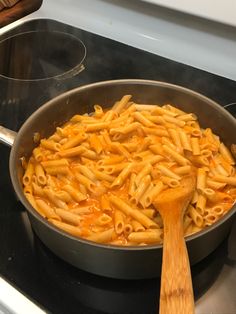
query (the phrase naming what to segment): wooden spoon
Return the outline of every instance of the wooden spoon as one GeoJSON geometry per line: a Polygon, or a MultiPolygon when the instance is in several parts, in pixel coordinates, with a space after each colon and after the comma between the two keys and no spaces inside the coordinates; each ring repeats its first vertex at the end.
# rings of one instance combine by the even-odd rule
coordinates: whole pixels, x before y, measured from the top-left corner
{"type": "Polygon", "coordinates": [[[179,187],[175,188],[170,188],[160,193],[154,203],[155,207],[160,213],[162,217],[164,226],[164,234],[163,253],[162,264],[161,285],[159,314],[194,314],[194,301],[192,284],[190,268],[187,250],[184,238],[183,225],[183,215],[193,195],[196,182],[195,175],[190,175],[183,178],[179,187]]]}

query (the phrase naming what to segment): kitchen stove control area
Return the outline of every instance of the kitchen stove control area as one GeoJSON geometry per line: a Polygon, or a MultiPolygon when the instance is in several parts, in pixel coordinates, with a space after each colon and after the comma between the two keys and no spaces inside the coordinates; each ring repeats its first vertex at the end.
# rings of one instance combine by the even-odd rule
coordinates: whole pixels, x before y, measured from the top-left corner
{"type": "MultiPolygon", "coordinates": [[[[236,82],[199,70],[97,35],[51,20],[31,20],[0,36],[0,54],[4,56],[5,72],[0,74],[0,125],[17,131],[28,117],[45,102],[67,90],[89,83],[106,80],[130,78],[158,80],[183,86],[201,93],[222,105],[226,105],[236,101],[236,82]],[[82,71],[71,72],[66,68],[65,73],[69,74],[59,78],[54,75],[41,79],[37,77],[32,79],[19,77],[12,77],[6,70],[16,59],[19,66],[19,71],[13,74],[25,73],[20,66],[22,62],[21,55],[16,53],[17,50],[5,48],[1,50],[1,42],[7,38],[17,36],[22,33],[43,32],[46,31],[66,34],[65,38],[76,38],[86,50],[86,57],[82,61],[83,67],[82,71]]],[[[96,276],[82,271],[73,267],[61,260],[45,247],[32,230],[25,209],[15,197],[11,183],[8,168],[10,148],[0,145],[0,171],[1,175],[0,184],[0,275],[21,292],[47,312],[60,314],[64,313],[103,314],[107,313],[118,314],[149,314],[156,313],[160,286],[160,278],[134,281],[117,280],[96,276]]],[[[206,258],[191,268],[192,274],[197,314],[236,314],[236,301],[235,297],[236,279],[236,221],[232,231],[217,249],[206,258]]],[[[44,62],[43,68],[56,70],[57,63],[44,62]]],[[[35,41],[33,48],[37,49],[40,41],[35,41]]],[[[78,64],[72,60],[68,60],[67,64],[78,64]]],[[[35,60],[28,63],[29,71],[35,60]]],[[[74,49],[69,45],[68,50],[74,49]]]]}

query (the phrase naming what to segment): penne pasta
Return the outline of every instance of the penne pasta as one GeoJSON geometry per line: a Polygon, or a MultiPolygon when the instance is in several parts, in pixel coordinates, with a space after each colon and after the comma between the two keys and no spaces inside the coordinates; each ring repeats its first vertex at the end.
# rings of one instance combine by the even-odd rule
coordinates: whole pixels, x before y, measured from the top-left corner
{"type": "Polygon", "coordinates": [[[111,210],[111,208],[109,200],[107,195],[101,195],[100,204],[101,208],[103,212],[110,212],[111,210]]]}
{"type": "Polygon", "coordinates": [[[34,173],[34,166],[32,162],[29,162],[26,169],[25,173],[22,179],[24,185],[26,186],[30,184],[31,184],[31,180],[34,173]]]}
{"type": "Polygon", "coordinates": [[[78,215],[85,214],[87,214],[91,213],[91,207],[89,206],[85,206],[83,207],[77,207],[70,210],[70,212],[71,212],[78,215]]]}
{"type": "Polygon", "coordinates": [[[83,152],[81,154],[82,156],[87,158],[89,159],[93,159],[91,160],[97,159],[97,155],[96,152],[93,151],[86,148],[85,148],[83,152]]]}
{"type": "Polygon", "coordinates": [[[109,132],[110,132],[111,135],[113,135],[117,133],[123,134],[127,134],[137,130],[141,126],[140,123],[136,122],[132,123],[127,126],[120,128],[122,127],[118,128],[111,128],[109,132]]]}
{"type": "Polygon", "coordinates": [[[197,175],[197,187],[196,185],[198,192],[202,192],[205,188],[206,184],[206,172],[204,168],[198,168],[197,175]]]}
{"type": "Polygon", "coordinates": [[[40,185],[45,185],[47,182],[46,176],[43,168],[41,164],[37,163],[35,166],[35,173],[37,180],[40,185]]]}
{"type": "Polygon", "coordinates": [[[207,197],[208,198],[210,202],[215,203],[232,203],[233,201],[233,199],[229,194],[220,192],[218,191],[215,192],[211,194],[208,194],[207,197]]]}
{"type": "Polygon", "coordinates": [[[183,111],[182,114],[181,113],[178,117],[178,119],[184,121],[188,121],[197,120],[197,119],[196,115],[192,113],[188,114],[185,114],[183,111]]]}
{"type": "Polygon", "coordinates": [[[115,177],[100,171],[94,169],[93,171],[95,175],[98,180],[104,180],[110,182],[114,182],[115,178],[115,177]]]}
{"type": "Polygon", "coordinates": [[[188,165],[189,163],[188,159],[187,159],[177,152],[165,145],[163,145],[163,151],[167,154],[171,156],[177,163],[184,166],[184,165],[188,165]]]}
{"type": "Polygon", "coordinates": [[[95,233],[91,235],[88,238],[87,236],[87,240],[94,241],[92,242],[105,243],[110,242],[112,240],[112,236],[114,231],[114,228],[113,228],[106,230],[102,232],[95,233]]]}
{"type": "Polygon", "coordinates": [[[56,220],[61,221],[61,220],[60,216],[56,214],[53,208],[44,201],[40,199],[35,199],[36,206],[39,208],[48,219],[52,219],[56,220]]]}
{"type": "Polygon", "coordinates": [[[108,128],[109,124],[108,122],[97,122],[99,123],[88,124],[86,125],[85,130],[87,132],[94,132],[100,130],[102,130],[108,128]]]}
{"type": "Polygon", "coordinates": [[[181,143],[184,150],[191,151],[192,151],[191,144],[190,146],[190,141],[188,136],[183,130],[179,130],[179,134],[181,143]]]}
{"type": "Polygon", "coordinates": [[[75,147],[63,150],[58,153],[61,157],[74,157],[79,156],[83,153],[84,153],[86,149],[84,149],[86,148],[82,146],[78,146],[76,147],[75,147]]]}
{"type": "Polygon", "coordinates": [[[39,134],[34,135],[36,147],[27,161],[25,157],[21,158],[23,173],[22,179],[24,195],[32,207],[45,219],[61,230],[74,236],[109,245],[138,246],[161,243],[163,239],[163,220],[153,205],[157,196],[167,188],[173,189],[180,186],[182,178],[193,171],[196,177],[196,187],[189,205],[183,215],[184,235],[192,234],[214,223],[230,210],[236,200],[236,173],[235,162],[230,151],[210,128],[202,129],[195,114],[183,111],[169,103],[162,106],[133,102],[130,95],[126,94],[107,109],[103,109],[100,104],[95,104],[93,112],[82,115],[76,114],[62,126],[56,128],[54,134],[40,140],[39,134]]]}
{"type": "Polygon", "coordinates": [[[99,216],[96,222],[98,224],[102,226],[109,224],[111,221],[112,223],[112,218],[108,215],[104,213],[103,214],[99,216]]]}
{"type": "Polygon", "coordinates": [[[196,137],[191,137],[190,139],[192,151],[193,153],[193,155],[201,155],[201,152],[199,143],[199,139],[196,137]]]}
{"type": "Polygon", "coordinates": [[[181,177],[169,169],[163,165],[157,165],[156,168],[164,175],[174,179],[179,180],[181,179],[181,177]]]}
{"type": "Polygon", "coordinates": [[[33,155],[35,159],[37,162],[41,162],[43,159],[43,154],[42,150],[38,147],[33,150],[33,155]]]}
{"type": "Polygon", "coordinates": [[[131,222],[134,232],[140,232],[145,231],[145,228],[141,225],[143,224],[141,224],[137,221],[136,220],[132,220],[131,222]]]}
{"type": "Polygon", "coordinates": [[[124,146],[117,142],[113,142],[110,146],[111,149],[113,149],[120,154],[125,155],[123,156],[129,159],[131,156],[129,152],[124,146]]]}
{"type": "Polygon", "coordinates": [[[124,214],[119,210],[115,210],[114,217],[114,222],[115,230],[118,235],[122,233],[124,230],[125,223],[124,222],[124,214]]]}
{"type": "Polygon", "coordinates": [[[151,182],[151,176],[149,175],[145,175],[147,176],[143,177],[137,188],[134,192],[134,193],[131,198],[130,201],[132,204],[138,204],[143,194],[144,194],[151,182]]]}
{"type": "Polygon", "coordinates": [[[61,229],[66,232],[73,235],[74,236],[78,237],[81,236],[81,229],[79,227],[75,226],[73,226],[69,224],[59,221],[55,219],[49,219],[49,223],[50,222],[54,225],[60,229],[61,229]]]}
{"type": "Polygon", "coordinates": [[[167,131],[164,129],[150,128],[146,127],[142,127],[142,129],[144,132],[144,133],[148,135],[148,134],[152,134],[158,136],[165,137],[169,137],[169,135],[168,131],[167,131]]]}
{"type": "Polygon", "coordinates": [[[65,166],[61,166],[57,167],[49,167],[45,168],[45,173],[46,171],[47,175],[57,176],[58,175],[65,175],[69,174],[69,167],[65,166]]]}
{"type": "Polygon", "coordinates": [[[162,182],[162,183],[167,185],[172,188],[175,188],[179,186],[180,184],[179,180],[174,179],[166,176],[161,176],[160,179],[162,182]]]}
{"type": "Polygon", "coordinates": [[[106,166],[107,165],[111,165],[119,163],[123,161],[124,159],[124,157],[122,156],[115,155],[113,156],[108,156],[108,157],[98,161],[97,163],[98,165],[102,165],[106,166]]]}
{"type": "Polygon", "coordinates": [[[65,167],[69,166],[69,163],[67,159],[55,159],[57,160],[53,160],[41,162],[41,163],[44,168],[53,167],[65,167]]]}
{"type": "Polygon", "coordinates": [[[130,95],[127,95],[123,96],[121,100],[114,105],[112,109],[114,112],[119,113],[125,108],[132,96],[130,95]]]}
{"type": "Polygon", "coordinates": [[[129,175],[130,175],[132,167],[133,167],[133,164],[129,163],[121,172],[116,179],[112,182],[111,187],[120,187],[124,182],[129,175]]]}
{"type": "Polygon", "coordinates": [[[83,175],[79,173],[75,173],[75,177],[79,183],[80,183],[86,187],[89,191],[93,192],[96,186],[95,183],[83,175]]]}
{"type": "Polygon", "coordinates": [[[186,122],[175,117],[173,117],[168,114],[165,114],[162,116],[165,121],[171,123],[180,127],[186,126],[184,125],[187,123],[184,123],[186,122]]]}
{"type": "Polygon", "coordinates": [[[36,209],[36,210],[43,218],[47,218],[46,217],[45,213],[41,210],[39,208],[36,203],[35,199],[33,195],[24,191],[25,193],[25,195],[27,199],[33,208],[36,209]]]}
{"type": "Polygon", "coordinates": [[[53,205],[64,209],[68,209],[68,207],[66,203],[57,197],[54,191],[49,187],[45,187],[43,190],[45,197],[47,197],[47,198],[53,205]]]}
{"type": "Polygon", "coordinates": [[[221,175],[217,175],[213,177],[213,181],[214,180],[218,182],[229,184],[233,186],[236,186],[236,177],[229,177],[221,175]]]}
{"type": "Polygon", "coordinates": [[[62,149],[65,150],[71,148],[76,147],[87,138],[86,134],[85,133],[81,133],[68,139],[68,141],[64,142],[66,143],[62,145],[62,149]]]}
{"type": "Polygon", "coordinates": [[[86,166],[82,165],[78,165],[77,167],[76,165],[76,170],[79,170],[81,174],[82,174],[90,180],[94,182],[96,182],[97,179],[95,174],[86,166]]]}
{"type": "Polygon", "coordinates": [[[98,154],[100,154],[103,150],[103,146],[101,142],[100,137],[95,134],[91,134],[89,138],[89,141],[91,149],[92,149],[98,154]]]}
{"type": "Polygon", "coordinates": [[[156,106],[156,107],[153,111],[154,116],[155,114],[160,115],[165,115],[163,114],[168,115],[174,117],[178,115],[178,113],[176,111],[168,110],[162,107],[156,106]]]}
{"type": "Polygon", "coordinates": [[[133,228],[132,224],[128,223],[127,222],[124,226],[124,233],[127,237],[133,230],[133,228]]]}
{"type": "Polygon", "coordinates": [[[189,165],[185,166],[184,166],[173,169],[174,172],[179,175],[188,175],[186,174],[190,173],[191,169],[191,166],[189,165]]]}
{"type": "Polygon", "coordinates": [[[234,159],[233,159],[232,155],[227,147],[222,143],[220,143],[219,150],[220,153],[225,160],[232,165],[236,164],[235,163],[234,159]]]}
{"type": "Polygon", "coordinates": [[[69,194],[75,201],[79,203],[87,198],[85,194],[82,193],[76,189],[72,186],[68,184],[63,186],[63,190],[69,193],[69,194]]]}
{"type": "Polygon", "coordinates": [[[196,208],[198,212],[202,215],[204,214],[204,212],[206,205],[206,196],[202,194],[198,194],[198,196],[196,204],[196,208]]]}
{"type": "Polygon", "coordinates": [[[162,240],[162,232],[159,228],[158,230],[159,232],[148,231],[142,232],[143,231],[135,232],[130,233],[128,237],[129,241],[137,243],[154,243],[161,242],[162,240]]]}
{"type": "Polygon", "coordinates": [[[56,197],[66,203],[68,203],[72,201],[72,198],[68,192],[61,190],[59,191],[54,191],[55,195],[55,197],[56,197]]]}
{"type": "Polygon", "coordinates": [[[104,172],[108,174],[112,174],[119,173],[129,164],[127,163],[119,163],[121,164],[117,164],[108,166],[100,166],[99,165],[98,170],[104,172]]]}
{"type": "Polygon", "coordinates": [[[43,147],[50,150],[55,151],[56,151],[56,152],[60,150],[61,145],[58,143],[51,140],[48,140],[42,139],[40,143],[42,147],[43,147]]]}
{"type": "Polygon", "coordinates": [[[211,213],[212,211],[213,215],[215,215],[219,217],[223,215],[224,213],[224,207],[221,205],[216,205],[215,207],[214,205],[211,209],[211,213]]]}
{"type": "Polygon", "coordinates": [[[94,105],[94,116],[100,118],[104,115],[103,108],[99,105],[94,105]]]}
{"type": "Polygon", "coordinates": [[[140,122],[143,126],[148,127],[152,127],[153,125],[154,124],[143,115],[139,112],[135,112],[133,115],[133,117],[134,117],[136,121],[140,122]]]}
{"type": "Polygon", "coordinates": [[[194,222],[196,226],[201,227],[202,227],[204,222],[202,214],[201,216],[198,211],[191,205],[189,205],[188,209],[188,213],[190,217],[191,217],[193,222],[194,222]]]}
{"type": "Polygon", "coordinates": [[[55,213],[59,216],[60,216],[63,221],[70,223],[74,225],[80,225],[81,221],[81,217],[76,214],[60,208],[55,208],[55,213]]]}
{"type": "Polygon", "coordinates": [[[152,219],[156,216],[157,213],[155,209],[149,208],[145,209],[141,209],[141,212],[147,216],[148,217],[152,219]]]}
{"type": "Polygon", "coordinates": [[[110,202],[114,205],[121,211],[125,213],[127,215],[129,215],[140,223],[147,228],[156,228],[158,227],[156,223],[150,219],[145,215],[138,210],[136,210],[131,207],[118,197],[111,195],[109,198],[110,202]]]}
{"type": "Polygon", "coordinates": [[[182,145],[181,143],[179,134],[176,129],[168,129],[168,131],[173,142],[175,146],[176,146],[181,149],[182,149],[182,145]]]}
{"type": "Polygon", "coordinates": [[[147,163],[139,173],[139,175],[138,173],[135,179],[135,181],[136,187],[138,185],[143,178],[145,176],[151,173],[152,169],[152,165],[149,163],[147,163]]]}
{"type": "Polygon", "coordinates": [[[207,178],[206,183],[209,188],[211,188],[215,190],[221,189],[225,187],[226,183],[223,183],[212,180],[207,178]]]}
{"type": "Polygon", "coordinates": [[[157,184],[153,184],[150,189],[147,189],[143,195],[140,201],[140,203],[144,206],[142,207],[147,207],[151,205],[157,196],[164,188],[164,185],[161,180],[157,184]]]}

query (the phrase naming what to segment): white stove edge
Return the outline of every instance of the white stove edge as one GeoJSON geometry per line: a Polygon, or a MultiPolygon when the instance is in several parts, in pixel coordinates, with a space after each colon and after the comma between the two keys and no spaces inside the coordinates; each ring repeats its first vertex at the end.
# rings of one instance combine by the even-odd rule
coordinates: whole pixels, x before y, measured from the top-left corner
{"type": "Polygon", "coordinates": [[[30,19],[45,18],[54,19],[91,32],[107,37],[156,54],[224,77],[236,80],[236,27],[229,26],[198,17],[179,12],[165,8],[143,1],[132,0],[128,1],[124,0],[89,0],[85,1],[81,0],[44,0],[41,8],[37,11],[13,23],[9,26],[0,29],[0,34],[30,19]]]}
{"type": "Polygon", "coordinates": [[[148,2],[149,2],[166,7],[198,16],[230,25],[236,26],[236,21],[235,17],[236,9],[236,4],[235,0],[228,0],[224,1],[218,0],[214,1],[214,9],[212,9],[212,4],[213,4],[212,0],[200,0],[196,1],[182,0],[142,0],[148,2]]]}
{"type": "Polygon", "coordinates": [[[0,277],[0,314],[46,314],[46,312],[41,309],[35,304],[32,302],[21,293],[12,286],[6,282],[3,278],[0,277]]]}

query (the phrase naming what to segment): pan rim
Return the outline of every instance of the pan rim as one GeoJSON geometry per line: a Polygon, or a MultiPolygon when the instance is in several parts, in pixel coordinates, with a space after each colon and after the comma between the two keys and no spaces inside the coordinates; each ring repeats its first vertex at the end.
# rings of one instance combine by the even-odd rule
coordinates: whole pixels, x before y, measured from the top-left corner
{"type": "MultiPolygon", "coordinates": [[[[24,130],[34,117],[41,113],[41,114],[61,98],[65,99],[79,91],[88,90],[91,88],[105,85],[107,86],[115,84],[133,84],[161,86],[177,90],[179,90],[197,97],[205,101],[212,107],[218,108],[221,113],[229,119],[236,125],[236,120],[230,113],[216,102],[200,93],[194,91],[185,87],[161,81],[140,79],[120,79],[118,80],[113,80],[101,81],[89,84],[83,85],[67,91],[59,95],[48,101],[40,107],[28,117],[21,127],[16,137],[15,142],[17,142],[24,130]]],[[[14,189],[21,202],[29,213],[31,215],[42,223],[46,227],[59,234],[62,236],[74,241],[83,243],[83,244],[104,249],[110,249],[118,251],[141,251],[162,249],[163,245],[161,244],[152,244],[144,246],[123,246],[99,243],[87,240],[83,238],[73,236],[69,234],[49,223],[46,219],[39,215],[37,211],[33,208],[26,198],[23,192],[19,181],[17,177],[16,169],[14,169],[14,157],[17,146],[14,143],[10,155],[10,160],[9,164],[11,181],[14,189]]],[[[186,243],[196,239],[207,234],[235,215],[236,209],[236,202],[231,209],[215,223],[205,228],[200,231],[186,237],[185,238],[186,243]]]]}

